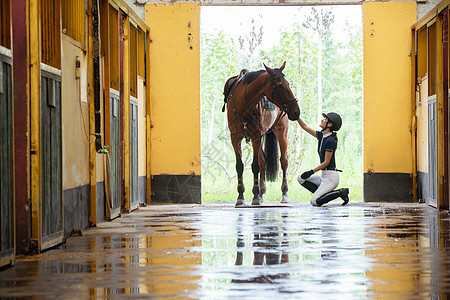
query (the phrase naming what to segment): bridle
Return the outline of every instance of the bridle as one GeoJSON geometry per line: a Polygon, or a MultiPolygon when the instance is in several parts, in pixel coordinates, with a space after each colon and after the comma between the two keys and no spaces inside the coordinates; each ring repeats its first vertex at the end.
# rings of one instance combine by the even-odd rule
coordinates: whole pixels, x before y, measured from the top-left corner
{"type": "MultiPolygon", "coordinates": [[[[281,95],[280,88],[284,89],[282,86],[281,78],[284,78],[284,74],[280,71],[281,75],[277,75],[271,78],[269,73],[269,79],[272,85],[272,101],[274,98],[275,94],[282,104],[280,108],[282,113],[278,115],[277,119],[268,131],[271,131],[284,116],[287,115],[288,105],[293,102],[299,102],[296,98],[285,101],[281,101],[282,97],[281,95]]],[[[250,141],[250,137],[248,136],[247,125],[249,120],[245,120],[237,111],[232,99],[232,94],[237,85],[241,82],[242,76],[234,82],[230,92],[227,97],[226,102],[230,102],[232,106],[234,112],[239,121],[243,124],[243,129],[245,138],[247,143],[250,141]]],[[[265,134],[258,125],[258,129],[261,134],[260,138],[265,134]]],[[[251,113],[250,116],[257,125],[258,122],[251,113]]],[[[247,99],[245,90],[247,90],[245,86],[244,95],[245,99],[247,99]]],[[[222,109],[224,112],[225,103],[222,109]]]]}
{"type": "Polygon", "coordinates": [[[284,78],[284,74],[280,72],[281,74],[282,75],[277,75],[270,79],[272,86],[272,100],[274,99],[274,95],[276,90],[277,97],[282,103],[280,109],[282,112],[274,123],[269,130],[272,130],[277,124],[287,113],[288,109],[288,105],[293,102],[297,102],[299,101],[295,98],[290,100],[285,101],[281,101],[282,97],[281,98],[279,87],[280,89],[280,87],[284,89],[282,86],[281,78],[284,78]]]}

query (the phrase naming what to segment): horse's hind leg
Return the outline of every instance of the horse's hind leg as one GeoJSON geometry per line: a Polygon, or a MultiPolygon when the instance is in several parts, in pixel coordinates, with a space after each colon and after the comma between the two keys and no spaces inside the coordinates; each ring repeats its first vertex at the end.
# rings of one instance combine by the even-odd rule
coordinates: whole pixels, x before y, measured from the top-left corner
{"type": "Polygon", "coordinates": [[[259,186],[261,199],[263,199],[263,196],[266,192],[265,174],[266,170],[266,162],[263,151],[262,150],[262,146],[259,152],[259,158],[258,156],[259,162],[260,171],[259,186]]]}
{"type": "Polygon", "coordinates": [[[262,198],[260,193],[259,182],[259,176],[260,170],[259,161],[258,159],[261,146],[261,139],[254,139],[253,141],[252,139],[253,154],[252,169],[254,181],[252,191],[254,195],[252,202],[252,205],[260,205],[262,202],[262,198]]]}
{"type": "Polygon", "coordinates": [[[232,136],[232,144],[235,152],[236,160],[236,169],[238,177],[238,185],[237,189],[238,193],[238,197],[235,205],[240,206],[244,204],[245,198],[244,200],[244,195],[245,189],[243,181],[243,175],[244,165],[242,161],[242,155],[241,144],[242,138],[233,138],[232,136]]]}

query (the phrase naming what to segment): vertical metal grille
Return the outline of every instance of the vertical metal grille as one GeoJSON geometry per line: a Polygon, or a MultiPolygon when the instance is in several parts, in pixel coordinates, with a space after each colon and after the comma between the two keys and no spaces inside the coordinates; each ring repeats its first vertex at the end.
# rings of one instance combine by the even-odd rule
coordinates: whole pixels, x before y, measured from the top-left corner
{"type": "Polygon", "coordinates": [[[57,69],[61,69],[61,42],[60,37],[61,33],[60,26],[60,0],[41,0],[41,58],[42,62],[57,69]]]}
{"type": "Polygon", "coordinates": [[[119,32],[118,15],[118,11],[111,6],[109,8],[109,54],[110,62],[109,60],[110,70],[110,87],[118,91],[119,91],[119,79],[120,81],[119,74],[119,32]]]}
{"type": "Polygon", "coordinates": [[[436,22],[428,28],[428,93],[429,96],[436,94],[437,84],[436,86],[437,74],[437,64],[438,66],[437,60],[436,29],[436,22]]]}
{"type": "Polygon", "coordinates": [[[0,55],[0,137],[1,135],[0,144],[0,259],[14,254],[14,241],[13,194],[13,153],[12,149],[13,145],[12,134],[12,113],[11,70],[11,63],[9,58],[0,55]]]}
{"type": "Polygon", "coordinates": [[[137,29],[131,23],[130,26],[130,40],[129,38],[130,44],[130,92],[131,96],[136,97],[137,97],[137,63],[138,59],[137,42],[137,29]]]}
{"type": "Polygon", "coordinates": [[[63,0],[62,3],[62,17],[63,33],[64,33],[80,43],[84,46],[85,42],[84,36],[85,28],[85,0],[63,0]]]}
{"type": "Polygon", "coordinates": [[[138,33],[137,37],[138,41],[138,63],[137,61],[138,67],[138,75],[142,77],[143,79],[145,76],[145,50],[146,52],[145,45],[145,35],[143,31],[138,28],[138,33]]]}
{"type": "Polygon", "coordinates": [[[11,49],[11,31],[10,4],[10,0],[3,0],[1,1],[0,2],[0,46],[7,47],[5,48],[11,49]]]}

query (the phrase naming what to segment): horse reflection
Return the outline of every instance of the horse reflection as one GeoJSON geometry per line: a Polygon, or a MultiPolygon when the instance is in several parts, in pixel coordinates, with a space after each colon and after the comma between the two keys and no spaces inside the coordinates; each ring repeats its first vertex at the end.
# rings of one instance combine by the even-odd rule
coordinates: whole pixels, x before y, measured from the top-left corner
{"type": "MultiPolygon", "coordinates": [[[[287,215],[281,215],[281,222],[270,224],[261,224],[261,219],[265,222],[270,221],[267,217],[265,213],[257,213],[254,217],[254,226],[251,227],[256,231],[253,234],[252,249],[254,249],[253,254],[253,259],[252,264],[255,266],[264,266],[284,264],[289,263],[289,254],[286,250],[289,245],[288,236],[284,222],[287,215]]],[[[232,283],[269,283],[273,284],[282,279],[287,279],[289,276],[289,272],[285,272],[273,273],[273,269],[266,269],[272,273],[269,273],[260,275],[246,279],[233,279],[232,283]]],[[[244,255],[243,251],[245,247],[244,235],[242,231],[242,226],[238,226],[237,253],[235,265],[239,266],[243,265],[244,255]]],[[[243,215],[239,214],[240,224],[242,224],[243,215]]]]}

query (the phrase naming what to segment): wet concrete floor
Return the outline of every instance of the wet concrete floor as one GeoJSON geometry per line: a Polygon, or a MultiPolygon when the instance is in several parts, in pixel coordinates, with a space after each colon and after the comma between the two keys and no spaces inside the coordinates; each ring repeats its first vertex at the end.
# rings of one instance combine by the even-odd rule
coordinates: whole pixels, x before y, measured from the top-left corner
{"type": "Polygon", "coordinates": [[[0,270],[0,297],[22,297],[87,299],[91,298],[232,299],[349,299],[358,298],[381,299],[445,299],[450,292],[450,218],[447,211],[440,211],[423,204],[374,204],[353,202],[343,207],[336,202],[326,207],[313,207],[305,202],[283,206],[273,203],[272,207],[254,208],[234,208],[233,204],[177,205],[160,205],[147,207],[82,232],[82,236],[68,238],[65,244],[37,255],[19,257],[13,267],[0,270]]]}

